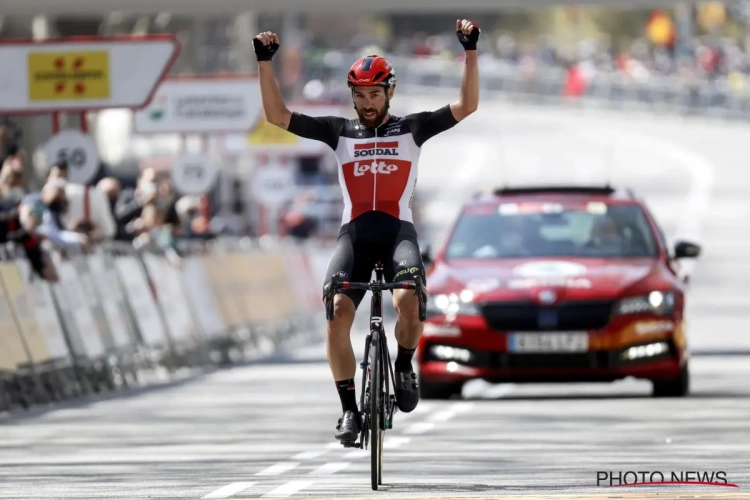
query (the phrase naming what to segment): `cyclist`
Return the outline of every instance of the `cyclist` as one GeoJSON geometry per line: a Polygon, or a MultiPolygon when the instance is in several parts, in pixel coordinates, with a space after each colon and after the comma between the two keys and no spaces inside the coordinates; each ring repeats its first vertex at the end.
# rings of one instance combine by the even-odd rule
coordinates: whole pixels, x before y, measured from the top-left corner
{"type": "MultiPolygon", "coordinates": [[[[479,98],[479,81],[476,47],[481,32],[476,24],[467,20],[456,20],[456,34],[465,51],[463,79],[458,100],[437,110],[396,117],[389,113],[390,102],[394,95],[396,79],[393,67],[382,56],[372,55],[361,58],[352,65],[347,78],[358,120],[332,116],[314,117],[294,112],[287,108],[274,76],[271,60],[279,47],[279,37],[273,32],[263,32],[254,37],[253,42],[258,64],[263,107],[267,121],[296,135],[326,143],[335,153],[339,163],[339,177],[344,199],[344,211],[337,243],[326,274],[327,280],[335,275],[344,280],[366,282],[370,280],[375,262],[382,261],[386,282],[414,281],[415,275],[425,279],[425,271],[412,218],[411,205],[417,178],[417,163],[422,145],[430,138],[453,127],[477,109],[479,98]]],[[[342,442],[355,442],[362,427],[355,392],[356,359],[353,352],[350,336],[356,310],[365,295],[364,291],[348,290],[334,296],[334,315],[327,328],[327,355],[344,414],[338,421],[335,437],[342,442]]],[[[418,298],[412,290],[396,290],[393,294],[393,304],[398,316],[395,327],[398,352],[395,362],[396,393],[397,407],[404,412],[410,412],[419,404],[418,385],[412,365],[412,357],[423,331],[423,324],[420,320],[418,298]]],[[[324,291],[331,285],[326,281],[324,291]]]]}

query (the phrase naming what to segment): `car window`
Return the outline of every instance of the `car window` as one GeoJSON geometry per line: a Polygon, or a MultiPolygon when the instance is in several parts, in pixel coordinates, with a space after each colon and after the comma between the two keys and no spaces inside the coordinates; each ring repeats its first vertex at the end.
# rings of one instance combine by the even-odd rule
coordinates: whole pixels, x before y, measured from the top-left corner
{"type": "Polygon", "coordinates": [[[658,249],[651,228],[641,208],[635,205],[607,205],[599,203],[571,207],[548,203],[544,204],[504,204],[493,210],[466,211],[457,223],[447,247],[446,258],[507,258],[560,256],[606,258],[639,257],[657,257],[658,249]]]}

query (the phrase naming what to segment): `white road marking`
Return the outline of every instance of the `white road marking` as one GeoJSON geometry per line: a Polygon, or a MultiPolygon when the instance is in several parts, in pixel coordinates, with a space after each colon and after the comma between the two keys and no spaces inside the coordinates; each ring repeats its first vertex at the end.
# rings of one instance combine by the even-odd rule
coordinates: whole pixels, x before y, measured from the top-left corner
{"type": "Polygon", "coordinates": [[[490,399],[496,399],[508,396],[512,391],[514,386],[511,384],[500,384],[491,386],[484,390],[482,394],[483,398],[490,399]]]}
{"type": "Polygon", "coordinates": [[[369,456],[370,452],[369,450],[356,449],[347,453],[342,457],[345,459],[354,459],[361,458],[369,456]]]}
{"type": "Polygon", "coordinates": [[[396,436],[392,437],[386,437],[386,438],[383,444],[384,449],[392,449],[399,448],[400,446],[409,442],[410,438],[405,437],[401,436],[396,436]]]}
{"type": "Polygon", "coordinates": [[[404,430],[403,434],[422,434],[434,428],[434,424],[429,422],[421,422],[413,424],[404,430]]]}
{"type": "Polygon", "coordinates": [[[329,451],[326,449],[320,449],[318,450],[312,450],[298,453],[293,457],[291,457],[295,460],[307,460],[316,458],[321,456],[327,453],[329,451]]]}
{"type": "Polygon", "coordinates": [[[433,414],[428,417],[426,421],[436,423],[445,422],[456,416],[458,413],[462,413],[468,411],[472,408],[473,404],[469,402],[461,402],[453,405],[449,408],[433,414]]]}
{"type": "Polygon", "coordinates": [[[300,480],[296,481],[291,481],[280,486],[263,495],[262,497],[287,497],[291,496],[314,483],[314,481],[304,480],[300,480]]]}
{"type": "Polygon", "coordinates": [[[279,475],[284,473],[297,467],[300,464],[297,462],[279,462],[255,474],[257,476],[268,476],[279,475]]]}
{"type": "Polygon", "coordinates": [[[456,413],[462,413],[470,411],[474,406],[474,404],[470,402],[457,402],[459,403],[455,403],[452,407],[452,411],[456,413]]]}
{"type": "Polygon", "coordinates": [[[430,422],[444,422],[452,418],[456,415],[455,411],[448,409],[433,414],[429,416],[427,420],[430,422]]]}
{"type": "Polygon", "coordinates": [[[326,446],[327,449],[338,449],[343,447],[341,443],[338,441],[335,441],[328,443],[326,446]]]}
{"type": "Polygon", "coordinates": [[[331,475],[348,467],[352,463],[348,462],[331,462],[323,465],[312,471],[310,475],[316,476],[331,475]]]}
{"type": "Polygon", "coordinates": [[[217,490],[202,497],[202,499],[223,499],[228,498],[256,484],[255,482],[235,482],[218,489],[217,490]]]}

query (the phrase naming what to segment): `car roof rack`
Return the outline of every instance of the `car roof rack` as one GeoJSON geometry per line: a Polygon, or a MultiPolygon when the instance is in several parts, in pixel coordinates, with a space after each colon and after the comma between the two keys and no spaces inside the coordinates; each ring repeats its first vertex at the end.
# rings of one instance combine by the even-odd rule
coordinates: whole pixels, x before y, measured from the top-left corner
{"type": "MultiPolygon", "coordinates": [[[[601,186],[582,186],[578,185],[570,186],[556,186],[550,185],[548,186],[538,185],[536,186],[510,187],[498,188],[494,190],[494,196],[521,195],[542,193],[559,194],[577,194],[600,195],[608,196],[616,193],[619,191],[609,185],[601,186]]],[[[629,197],[634,198],[634,193],[629,188],[625,191],[629,197]]]]}

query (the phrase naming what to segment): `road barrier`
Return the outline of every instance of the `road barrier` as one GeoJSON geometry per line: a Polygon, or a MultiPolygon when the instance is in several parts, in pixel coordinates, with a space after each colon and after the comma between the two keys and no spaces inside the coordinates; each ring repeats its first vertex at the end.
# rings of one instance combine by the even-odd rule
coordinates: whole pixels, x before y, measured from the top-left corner
{"type": "Polygon", "coordinates": [[[24,256],[11,246],[1,247],[0,256],[0,411],[16,410],[167,380],[188,371],[215,369],[299,342],[302,335],[324,332],[319,269],[330,249],[280,244],[262,246],[258,241],[235,240],[189,245],[176,261],[155,248],[109,243],[85,253],[53,254],[59,277],[57,284],[36,278],[24,256]]]}
{"type": "MultiPolygon", "coordinates": [[[[598,108],[616,111],[635,111],[730,120],[747,121],[750,117],[750,92],[744,75],[717,76],[710,79],[691,79],[673,75],[628,75],[618,71],[597,70],[583,78],[585,82],[577,92],[571,92],[571,74],[568,68],[548,66],[541,64],[522,65],[499,60],[485,54],[480,54],[480,83],[482,99],[490,98],[509,102],[542,105],[563,105],[575,108],[598,108]]],[[[403,95],[444,97],[451,98],[456,95],[462,79],[462,64],[456,60],[439,57],[406,57],[386,54],[387,59],[398,70],[398,86],[403,95]]],[[[345,57],[330,59],[323,69],[330,74],[345,74],[351,61],[360,56],[348,53],[345,57]]]]}

